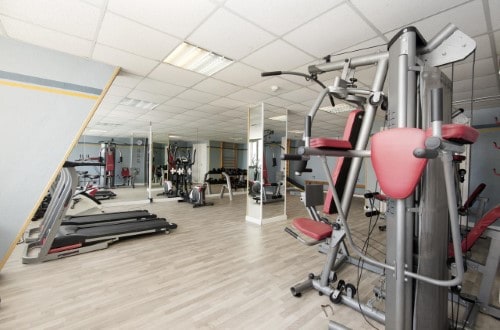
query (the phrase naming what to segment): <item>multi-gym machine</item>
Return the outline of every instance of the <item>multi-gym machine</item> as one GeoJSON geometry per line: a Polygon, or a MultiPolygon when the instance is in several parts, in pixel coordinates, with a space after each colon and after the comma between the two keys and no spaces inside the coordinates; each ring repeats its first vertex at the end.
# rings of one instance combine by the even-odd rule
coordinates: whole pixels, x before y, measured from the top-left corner
{"type": "MultiPolygon", "coordinates": [[[[112,139],[111,141],[101,142],[100,157],[101,161],[104,165],[101,169],[100,186],[107,188],[115,188],[115,184],[116,158],[116,151],[117,153],[116,143],[114,143],[112,139]]],[[[120,151],[118,162],[121,163],[122,161],[122,156],[120,151]]]]}
{"type": "MultiPolygon", "coordinates": [[[[336,302],[340,302],[385,325],[387,329],[448,329],[448,288],[460,285],[463,277],[463,260],[459,257],[451,271],[446,265],[449,230],[451,234],[455,255],[462,256],[452,160],[452,154],[464,152],[463,143],[474,143],[478,131],[463,125],[448,125],[451,121],[451,82],[436,67],[463,59],[475,50],[475,41],[450,24],[429,41],[425,41],[417,30],[411,27],[402,30],[388,43],[388,51],[309,67],[310,76],[342,69],[342,77],[335,78],[332,85],[324,88],[306,118],[304,146],[289,159],[305,161],[314,156],[320,157],[329,182],[329,188],[338,207],[338,222],[344,231],[352,249],[364,262],[385,269],[385,312],[375,310],[353,298],[353,294],[342,294],[343,287],[334,287],[333,269],[339,245],[334,242],[335,229],[331,230],[327,260],[320,275],[311,274],[307,280],[294,287],[295,294],[313,288],[336,302]],[[356,181],[361,167],[362,157],[371,157],[381,188],[388,197],[386,214],[387,240],[386,262],[380,262],[366,256],[353,242],[347,219],[356,181]],[[314,116],[326,95],[347,101],[365,98],[363,122],[356,145],[346,149],[338,140],[327,139],[328,145],[317,144],[311,133],[314,116]],[[331,177],[326,157],[353,157],[341,201],[331,177]],[[349,73],[360,66],[377,65],[376,73],[370,89],[348,87],[349,73]],[[374,134],[371,150],[366,150],[377,108],[385,101],[383,86],[386,78],[388,82],[387,104],[387,130],[374,134]]],[[[331,320],[329,328],[344,328],[331,320]]]]}

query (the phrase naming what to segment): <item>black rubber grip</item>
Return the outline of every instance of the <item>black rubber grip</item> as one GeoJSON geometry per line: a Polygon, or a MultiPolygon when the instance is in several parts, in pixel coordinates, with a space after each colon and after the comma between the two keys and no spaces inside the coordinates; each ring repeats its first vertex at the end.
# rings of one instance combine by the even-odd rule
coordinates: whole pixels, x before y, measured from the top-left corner
{"type": "Polygon", "coordinates": [[[307,117],[306,115],[305,130],[305,137],[311,137],[311,135],[312,117],[308,115],[307,117]]]}
{"type": "Polygon", "coordinates": [[[300,161],[302,160],[302,156],[301,155],[293,154],[285,154],[281,155],[281,157],[282,160],[295,161],[300,161]]]}
{"type": "Polygon", "coordinates": [[[379,192],[368,192],[364,194],[364,198],[373,198],[377,195],[379,195],[379,192]]]}
{"type": "Polygon", "coordinates": [[[365,212],[365,216],[367,217],[371,217],[376,216],[380,214],[380,212],[376,210],[373,211],[365,212]]]}
{"type": "Polygon", "coordinates": [[[269,72],[262,72],[261,75],[263,77],[272,76],[281,75],[282,73],[282,71],[273,71],[269,72]]]}
{"type": "Polygon", "coordinates": [[[284,231],[291,235],[293,237],[297,239],[298,238],[298,234],[291,230],[290,228],[286,227],[285,227],[284,231]]]}
{"type": "Polygon", "coordinates": [[[106,164],[95,162],[82,162],[66,161],[63,166],[64,167],[70,167],[87,166],[103,166],[106,164]]]}
{"type": "Polygon", "coordinates": [[[431,121],[442,121],[443,119],[443,89],[441,88],[436,88],[431,90],[431,121]]]}

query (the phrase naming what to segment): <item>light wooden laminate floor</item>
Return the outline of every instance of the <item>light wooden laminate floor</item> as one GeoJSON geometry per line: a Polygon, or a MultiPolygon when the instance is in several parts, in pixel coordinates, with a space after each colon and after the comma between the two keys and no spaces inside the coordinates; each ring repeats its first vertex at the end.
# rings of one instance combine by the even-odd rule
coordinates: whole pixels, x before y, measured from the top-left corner
{"type": "MultiPolygon", "coordinates": [[[[361,315],[347,307],[330,303],[328,298],[311,291],[298,298],[291,297],[289,287],[306,278],[308,273],[320,271],[325,258],[315,247],[304,246],[282,231],[293,217],[307,214],[296,196],[288,196],[288,220],[258,226],[245,222],[245,194],[238,194],[231,203],[227,196],[222,200],[215,196],[209,198],[216,206],[199,208],[154,196],[157,203],[110,206],[124,200],[145,199],[146,193],[140,189],[117,189],[118,199],[104,203],[107,211],[147,209],[178,224],[178,228],[168,235],[160,234],[124,240],[112,245],[108,249],[35,265],[25,265],[21,263],[23,244],[19,245],[0,273],[0,329],[326,329],[329,318],[354,329],[373,329],[361,315]],[[321,305],[331,305],[334,312],[325,314],[321,305]]],[[[367,230],[368,220],[363,215],[362,200],[354,200],[350,221],[360,245],[367,230]]],[[[362,302],[373,297],[372,287],[379,284],[380,276],[364,271],[359,296],[362,302]]],[[[385,241],[384,233],[375,229],[370,254],[382,261],[385,241]]],[[[347,264],[340,271],[339,277],[356,285],[357,268],[347,264]]],[[[500,327],[500,322],[486,316],[480,316],[477,329],[500,327]]],[[[384,329],[383,325],[370,321],[379,329],[384,329]]]]}

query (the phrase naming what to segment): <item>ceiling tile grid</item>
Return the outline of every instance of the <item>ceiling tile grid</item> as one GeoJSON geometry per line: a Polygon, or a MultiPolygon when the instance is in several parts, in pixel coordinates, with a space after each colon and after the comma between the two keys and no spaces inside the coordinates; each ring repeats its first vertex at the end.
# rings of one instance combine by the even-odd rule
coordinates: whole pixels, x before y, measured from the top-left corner
{"type": "MultiPolygon", "coordinates": [[[[322,87],[301,77],[288,75],[261,77],[263,71],[295,71],[306,73],[309,65],[323,62],[322,57],[331,54],[334,61],[385,50],[387,41],[404,26],[415,25],[427,41],[448,23],[452,23],[477,41],[477,53],[461,62],[443,67],[443,71],[454,80],[454,101],[468,100],[472,95],[478,99],[473,108],[500,106],[499,56],[500,50],[500,0],[380,0],[376,1],[354,0],[315,0],[312,6],[310,0],[172,0],[166,1],[148,0],[1,0],[0,5],[0,35],[33,44],[121,67],[121,72],[116,78],[85,133],[112,137],[116,134],[147,134],[149,122],[153,122],[156,138],[166,141],[171,134],[186,139],[232,141],[246,132],[247,107],[264,102],[269,105],[289,109],[289,128],[299,131],[303,128],[303,118],[315,101],[322,87]],[[209,77],[164,63],[166,57],[183,40],[232,59],[234,63],[209,77]],[[119,105],[125,97],[160,103],[153,111],[119,105]]],[[[345,114],[335,115],[321,112],[316,119],[315,133],[335,134],[341,131],[345,114]]],[[[375,67],[359,69],[355,74],[360,87],[370,86],[375,72],[375,67]]],[[[326,85],[341,72],[331,72],[318,76],[326,85]]],[[[383,113],[376,117],[382,121],[383,113]]],[[[470,106],[462,103],[455,106],[470,106]]]]}

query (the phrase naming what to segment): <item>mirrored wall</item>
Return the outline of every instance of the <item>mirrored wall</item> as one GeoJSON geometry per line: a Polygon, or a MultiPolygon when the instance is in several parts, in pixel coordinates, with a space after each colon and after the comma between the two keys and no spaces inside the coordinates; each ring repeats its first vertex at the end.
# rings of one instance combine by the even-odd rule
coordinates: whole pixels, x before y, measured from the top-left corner
{"type": "Polygon", "coordinates": [[[286,149],[287,135],[287,110],[266,104],[262,104],[248,109],[248,191],[246,221],[261,224],[286,219],[286,162],[280,159],[286,149]]]}

